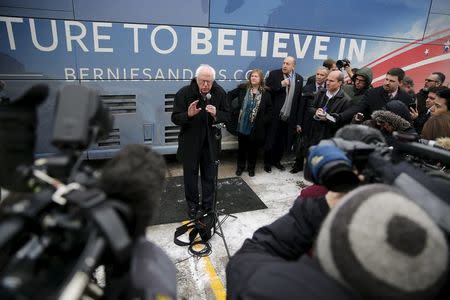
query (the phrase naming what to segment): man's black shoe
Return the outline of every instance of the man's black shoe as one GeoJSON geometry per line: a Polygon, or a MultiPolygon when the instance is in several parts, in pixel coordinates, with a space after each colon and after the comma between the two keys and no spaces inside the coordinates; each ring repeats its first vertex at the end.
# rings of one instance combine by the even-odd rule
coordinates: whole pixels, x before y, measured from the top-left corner
{"type": "Polygon", "coordinates": [[[238,176],[241,176],[243,172],[244,169],[242,168],[238,168],[235,173],[237,177],[238,176]]]}
{"type": "Polygon", "coordinates": [[[291,168],[290,173],[295,174],[303,170],[303,167],[298,166],[294,165],[292,169],[291,168]]]}
{"type": "Polygon", "coordinates": [[[285,168],[282,164],[278,162],[279,163],[274,164],[275,167],[281,171],[284,171],[285,169],[285,168]]]}
{"type": "Polygon", "coordinates": [[[196,218],[197,216],[197,211],[199,211],[195,208],[190,208],[188,212],[188,216],[190,220],[191,218],[191,220],[196,218]]]}
{"type": "Polygon", "coordinates": [[[272,171],[271,166],[269,165],[264,165],[264,171],[268,173],[271,173],[272,171]]]}
{"type": "Polygon", "coordinates": [[[205,213],[210,211],[210,209],[207,210],[203,209],[199,209],[196,214],[196,218],[202,217],[205,213]]]}
{"type": "Polygon", "coordinates": [[[250,177],[254,177],[255,175],[255,171],[253,170],[249,170],[248,173],[250,177]]]}

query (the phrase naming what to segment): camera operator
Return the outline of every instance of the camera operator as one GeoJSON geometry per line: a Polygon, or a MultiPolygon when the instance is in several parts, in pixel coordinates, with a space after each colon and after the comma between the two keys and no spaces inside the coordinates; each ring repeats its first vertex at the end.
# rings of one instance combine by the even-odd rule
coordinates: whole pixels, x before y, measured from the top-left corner
{"type": "Polygon", "coordinates": [[[425,212],[397,190],[386,185],[376,184],[357,188],[340,199],[334,199],[337,205],[330,204],[330,212],[325,219],[328,209],[327,204],[314,202],[296,201],[290,212],[273,223],[257,230],[251,239],[247,239],[240,250],[233,256],[227,267],[227,285],[228,299],[403,299],[434,299],[445,281],[448,267],[448,246],[444,235],[425,212]],[[318,232],[316,248],[311,258],[304,254],[318,232]],[[310,223],[308,219],[313,219],[315,223],[310,223]]]}
{"type": "MultiPolygon", "coordinates": [[[[341,197],[345,191],[357,186],[359,180],[353,172],[351,163],[342,150],[329,144],[320,144],[311,151],[308,162],[315,183],[323,183],[333,191],[322,198],[309,198],[295,202],[289,213],[272,223],[257,230],[251,239],[247,239],[240,250],[232,258],[227,268],[227,288],[229,299],[436,299],[445,299],[445,291],[441,290],[442,285],[447,283],[449,260],[448,241],[429,215],[401,191],[386,185],[372,184],[361,186],[341,197]],[[305,255],[317,236],[316,246],[311,257],[305,255]],[[335,179],[348,178],[335,186],[335,179]]],[[[361,128],[344,132],[344,127],[340,134],[354,137],[363,133],[361,128]]],[[[370,132],[362,137],[374,142],[383,138],[370,132]]],[[[357,145],[351,141],[349,148],[354,149],[357,145]]],[[[378,166],[385,169],[390,166],[378,166]]]]}
{"type": "Polygon", "coordinates": [[[89,144],[108,132],[113,120],[104,108],[96,92],[80,85],[66,85],[58,94],[54,127],[53,142],[62,152],[56,156],[33,161],[33,154],[37,123],[37,106],[47,98],[49,87],[42,85],[31,87],[19,100],[0,104],[0,135],[2,139],[0,146],[1,171],[0,185],[12,191],[2,205],[0,221],[0,299],[58,298],[73,299],[91,291],[89,281],[93,268],[101,264],[105,264],[106,276],[106,290],[96,294],[97,298],[104,297],[108,299],[176,299],[175,267],[161,249],[145,239],[145,231],[158,204],[165,179],[165,165],[162,157],[144,146],[128,145],[102,169],[100,182],[94,171],[79,167],[79,157],[89,144]],[[10,284],[8,279],[13,277],[18,279],[15,284],[10,284]],[[59,135],[61,127],[66,126],[65,135],[59,135]],[[41,286],[36,296],[36,286],[41,286]],[[60,123],[56,120],[71,120],[60,123]],[[72,109],[75,104],[77,110],[72,109]]]}

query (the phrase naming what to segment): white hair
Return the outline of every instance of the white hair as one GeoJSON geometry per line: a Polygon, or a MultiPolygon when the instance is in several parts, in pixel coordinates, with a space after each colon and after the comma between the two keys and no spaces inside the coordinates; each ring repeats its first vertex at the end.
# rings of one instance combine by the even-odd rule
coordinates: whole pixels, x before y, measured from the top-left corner
{"type": "Polygon", "coordinates": [[[322,71],[326,71],[327,74],[331,71],[327,68],[323,66],[321,66],[317,68],[316,71],[316,72],[320,70],[322,71]]]}
{"type": "Polygon", "coordinates": [[[214,68],[207,64],[202,64],[196,69],[195,74],[196,79],[202,71],[205,70],[209,71],[212,75],[213,79],[213,81],[215,80],[216,72],[214,68]]]}

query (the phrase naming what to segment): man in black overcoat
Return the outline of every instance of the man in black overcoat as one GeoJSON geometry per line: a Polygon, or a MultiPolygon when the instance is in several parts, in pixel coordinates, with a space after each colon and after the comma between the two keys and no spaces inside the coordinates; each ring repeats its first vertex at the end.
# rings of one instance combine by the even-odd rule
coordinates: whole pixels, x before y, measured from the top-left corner
{"type": "MultiPolygon", "coordinates": [[[[296,63],[293,57],[289,56],[284,59],[282,68],[270,72],[266,80],[266,84],[270,91],[272,96],[272,119],[271,128],[266,145],[266,154],[268,158],[266,161],[270,161],[272,165],[281,170],[285,170],[285,167],[280,163],[285,150],[291,148],[294,138],[296,132],[301,130],[305,108],[305,104],[301,100],[303,81],[302,76],[295,72],[295,67],[296,63]]],[[[266,164],[264,168],[266,172],[271,172],[271,166],[266,164]]]]}
{"type": "Polygon", "coordinates": [[[354,116],[357,121],[361,121],[364,119],[369,119],[372,113],[377,110],[386,110],[386,104],[392,100],[399,100],[407,106],[411,104],[412,100],[410,95],[400,88],[401,83],[406,73],[400,68],[392,68],[387,73],[383,85],[379,87],[368,90],[367,92],[360,102],[355,105],[350,106],[349,108],[335,117],[343,123],[347,123],[351,121],[354,116]],[[361,116],[355,116],[357,113],[361,113],[361,116]]]}
{"type": "Polygon", "coordinates": [[[307,108],[308,106],[308,102],[312,103],[314,100],[314,95],[318,93],[326,90],[326,80],[329,73],[330,72],[328,68],[321,65],[316,71],[316,75],[312,76],[315,78],[311,82],[306,84],[303,88],[302,95],[302,100],[301,100],[304,104],[306,109],[303,115],[303,119],[301,129],[301,131],[298,136],[297,144],[295,148],[296,155],[295,162],[290,172],[294,174],[299,172],[303,170],[304,160],[307,151],[306,146],[309,144],[307,140],[307,134],[313,121],[313,116],[315,112],[309,113],[307,108]]]}
{"type": "Polygon", "coordinates": [[[218,157],[221,139],[220,129],[213,126],[214,124],[227,122],[229,117],[229,110],[224,89],[215,82],[215,71],[210,65],[201,65],[196,71],[195,77],[190,84],[180,89],[175,96],[173,111],[171,118],[172,122],[180,127],[177,156],[183,165],[185,195],[188,206],[188,215],[191,220],[196,217],[200,208],[198,185],[198,174],[200,168],[202,196],[201,209],[205,212],[212,211],[215,189],[214,177],[217,171],[215,162],[218,157]]]}

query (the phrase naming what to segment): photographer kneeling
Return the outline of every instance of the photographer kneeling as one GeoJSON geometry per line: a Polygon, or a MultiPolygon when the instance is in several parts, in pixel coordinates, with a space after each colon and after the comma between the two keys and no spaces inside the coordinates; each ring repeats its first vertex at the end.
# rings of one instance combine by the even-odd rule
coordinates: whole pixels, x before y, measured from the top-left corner
{"type": "MultiPolygon", "coordinates": [[[[425,212],[398,190],[382,184],[371,184],[359,187],[339,199],[340,193],[330,192],[325,197],[296,201],[287,215],[283,216],[271,224],[258,229],[251,239],[247,239],[240,250],[233,256],[227,267],[227,285],[228,299],[434,299],[445,280],[449,261],[448,244],[443,233],[425,212]],[[317,240],[312,256],[304,255],[317,240]]],[[[344,153],[324,147],[311,152],[309,161],[314,165],[311,170],[316,180],[321,174],[320,165],[324,167],[324,148],[331,161],[342,165],[341,171],[349,162],[344,153]]]]}

